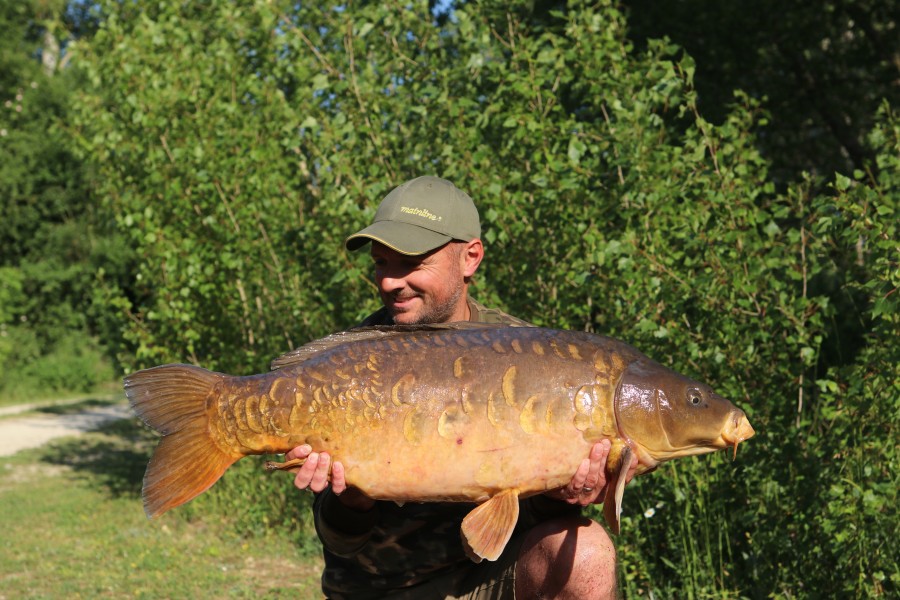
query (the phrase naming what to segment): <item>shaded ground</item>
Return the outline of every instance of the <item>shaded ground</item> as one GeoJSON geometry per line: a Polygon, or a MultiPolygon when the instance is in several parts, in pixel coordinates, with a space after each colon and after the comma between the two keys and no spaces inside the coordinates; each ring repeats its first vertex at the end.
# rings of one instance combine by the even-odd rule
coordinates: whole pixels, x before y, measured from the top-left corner
{"type": "Polygon", "coordinates": [[[66,403],[34,404],[0,408],[0,417],[7,417],[0,420],[0,456],[10,456],[22,450],[37,448],[56,438],[75,435],[96,429],[108,423],[133,416],[124,399],[114,398],[92,398],[66,403]]]}
{"type": "MultiPolygon", "coordinates": [[[[112,420],[91,431],[52,440],[40,447],[0,459],[0,538],[0,600],[36,598],[239,598],[315,600],[322,597],[319,590],[320,558],[301,554],[296,543],[286,536],[242,533],[223,514],[195,509],[192,517],[186,510],[169,513],[155,520],[147,520],[141,505],[141,484],[145,466],[159,438],[135,417],[112,420]]],[[[116,404],[55,407],[56,417],[67,418],[100,411],[102,413],[116,404]]],[[[27,417],[3,417],[0,426],[4,427],[27,417]]],[[[53,416],[46,412],[30,413],[27,418],[53,416]]]]}

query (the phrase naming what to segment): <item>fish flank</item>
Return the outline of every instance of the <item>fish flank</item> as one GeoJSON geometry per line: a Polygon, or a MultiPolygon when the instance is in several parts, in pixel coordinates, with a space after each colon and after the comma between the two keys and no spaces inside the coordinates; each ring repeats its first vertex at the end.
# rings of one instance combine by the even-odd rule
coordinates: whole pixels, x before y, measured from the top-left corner
{"type": "Polygon", "coordinates": [[[365,404],[368,408],[373,409],[377,411],[378,405],[375,401],[370,395],[363,392],[358,388],[352,388],[351,391],[352,393],[351,398],[357,399],[365,404]]]}
{"type": "Polygon", "coordinates": [[[474,408],[470,399],[470,395],[468,390],[464,388],[460,394],[460,401],[463,412],[468,415],[474,413],[474,408]]]}
{"type": "Polygon", "coordinates": [[[498,427],[500,424],[500,420],[497,415],[494,397],[494,393],[490,393],[487,400],[487,416],[490,423],[494,428],[498,427]]]}
{"type": "Polygon", "coordinates": [[[407,373],[401,377],[394,385],[391,390],[391,399],[394,405],[398,407],[408,402],[407,396],[408,392],[415,384],[415,376],[410,373],[407,373]]]}
{"type": "Polygon", "coordinates": [[[515,393],[515,381],[517,370],[515,366],[509,366],[503,374],[501,385],[501,389],[504,399],[509,406],[513,408],[517,408],[515,393]]]}
{"type": "Polygon", "coordinates": [[[590,415],[592,411],[594,403],[594,399],[591,394],[591,392],[587,386],[585,386],[577,390],[574,401],[574,406],[576,413],[583,415],[590,415]]]}
{"type": "Polygon", "coordinates": [[[445,409],[439,418],[437,427],[439,435],[444,438],[458,438],[464,429],[469,420],[467,416],[462,410],[459,405],[452,405],[445,409]]]}
{"type": "Polygon", "coordinates": [[[456,378],[460,378],[464,375],[463,362],[463,357],[461,356],[454,361],[454,375],[456,378]]]}
{"type": "Polygon", "coordinates": [[[253,431],[261,433],[265,431],[265,428],[259,417],[260,413],[259,408],[265,397],[264,394],[261,398],[256,396],[249,398],[245,406],[247,425],[253,431]]]}
{"type": "Polygon", "coordinates": [[[260,401],[257,407],[258,413],[262,419],[267,420],[266,426],[268,429],[271,425],[271,417],[268,410],[270,402],[270,394],[275,395],[276,383],[283,380],[276,380],[271,387],[269,394],[264,394],[260,399],[260,401]]]}
{"type": "Polygon", "coordinates": [[[235,432],[248,429],[247,413],[246,406],[248,401],[248,397],[235,397],[232,404],[225,406],[226,410],[230,408],[229,412],[234,421],[231,429],[235,432]]]}
{"type": "Polygon", "coordinates": [[[404,421],[404,436],[410,444],[417,446],[421,443],[424,431],[428,424],[428,414],[413,408],[408,411],[404,421]]]}
{"type": "Polygon", "coordinates": [[[554,413],[553,407],[556,401],[553,397],[547,403],[544,418],[548,428],[552,426],[553,423],[554,413]]]}
{"type": "Polygon", "coordinates": [[[537,416],[537,411],[535,406],[538,401],[537,396],[531,396],[526,401],[520,413],[519,418],[520,427],[527,433],[531,435],[542,432],[541,421],[537,416]]]}
{"type": "Polygon", "coordinates": [[[556,339],[549,340],[549,344],[554,353],[560,358],[564,359],[569,358],[561,349],[556,339]]]}

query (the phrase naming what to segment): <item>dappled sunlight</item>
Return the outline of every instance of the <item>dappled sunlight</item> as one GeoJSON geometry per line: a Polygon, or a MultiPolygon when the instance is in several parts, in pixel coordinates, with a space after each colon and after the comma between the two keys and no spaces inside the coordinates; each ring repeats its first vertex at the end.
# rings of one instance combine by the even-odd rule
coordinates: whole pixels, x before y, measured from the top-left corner
{"type": "Polygon", "coordinates": [[[125,419],[106,424],[95,431],[81,436],[66,438],[52,442],[39,451],[42,462],[70,467],[74,472],[99,483],[114,497],[123,496],[132,497],[139,500],[145,467],[158,438],[155,434],[145,428],[135,419],[125,419]]]}

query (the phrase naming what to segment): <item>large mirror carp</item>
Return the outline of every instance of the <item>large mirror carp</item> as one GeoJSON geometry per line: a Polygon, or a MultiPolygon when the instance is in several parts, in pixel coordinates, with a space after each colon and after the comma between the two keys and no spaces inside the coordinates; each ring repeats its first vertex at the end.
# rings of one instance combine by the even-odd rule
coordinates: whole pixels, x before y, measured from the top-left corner
{"type": "Polygon", "coordinates": [[[744,413],[705,385],[667,369],[623,342],[590,333],[523,327],[466,325],[406,326],[352,330],[309,343],[276,360],[270,373],[235,377],[188,365],[170,364],[139,371],[125,378],[125,392],[135,412],[162,437],[148,465],[143,485],[144,508],[151,518],[188,501],[212,486],[230,465],[247,455],[285,452],[304,443],[344,464],[346,481],[374,499],[402,502],[455,501],[477,503],[463,523],[462,536],[474,560],[498,558],[518,519],[518,499],[567,485],[594,443],[606,437],[612,445],[607,463],[608,491],[603,504],[606,521],[618,533],[625,476],[634,455],[639,459],[638,474],[650,471],[663,461],[737,446],[755,433],[744,413]]]}

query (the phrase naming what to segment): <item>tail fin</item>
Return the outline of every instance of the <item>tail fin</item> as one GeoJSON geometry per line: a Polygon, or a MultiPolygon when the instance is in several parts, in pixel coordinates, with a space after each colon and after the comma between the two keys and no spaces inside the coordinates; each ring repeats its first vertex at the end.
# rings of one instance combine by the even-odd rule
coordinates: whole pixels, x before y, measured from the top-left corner
{"type": "Polygon", "coordinates": [[[187,502],[211,487],[241,455],[223,452],[210,435],[206,400],[216,385],[225,375],[189,365],[171,364],[136,372],[124,379],[124,387],[131,406],[145,423],[163,435],[148,465],[143,482],[143,501],[146,514],[151,518],[157,517],[166,511],[187,502]]]}

